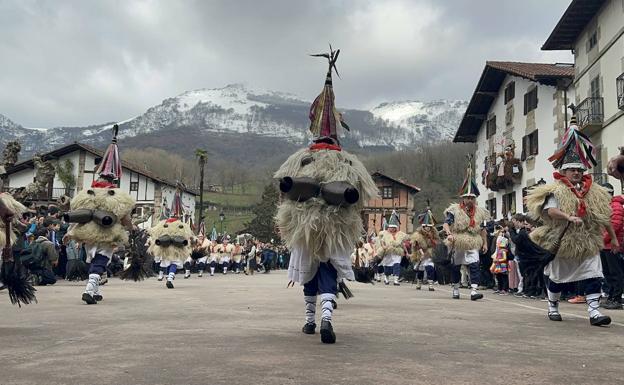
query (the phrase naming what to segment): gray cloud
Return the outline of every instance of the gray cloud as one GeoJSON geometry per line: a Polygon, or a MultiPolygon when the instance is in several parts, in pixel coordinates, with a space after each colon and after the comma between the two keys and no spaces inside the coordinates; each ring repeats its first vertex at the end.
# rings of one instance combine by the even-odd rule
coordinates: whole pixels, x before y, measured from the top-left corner
{"type": "Polygon", "coordinates": [[[412,99],[469,98],[486,60],[508,60],[553,62],[574,60],[568,52],[543,52],[538,50],[567,6],[570,0],[498,0],[410,1],[406,0],[368,1],[353,0],[311,1],[296,0],[240,1],[70,1],[0,0],[0,103],[0,112],[21,124],[32,127],[93,124],[126,119],[140,114],[163,99],[191,89],[223,87],[227,84],[243,82],[249,85],[294,93],[311,101],[322,88],[325,65],[320,60],[307,57],[308,53],[327,50],[327,41],[342,49],[338,65],[342,78],[335,83],[338,104],[343,107],[368,108],[384,101],[412,99]]]}

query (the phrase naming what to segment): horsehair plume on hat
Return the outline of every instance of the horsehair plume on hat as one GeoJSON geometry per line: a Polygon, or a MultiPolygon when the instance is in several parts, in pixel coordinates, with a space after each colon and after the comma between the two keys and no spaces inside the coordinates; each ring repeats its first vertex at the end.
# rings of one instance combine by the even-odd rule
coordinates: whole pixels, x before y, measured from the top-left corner
{"type": "Polygon", "coordinates": [[[119,128],[117,124],[112,127],[113,137],[111,143],[109,144],[97,170],[96,173],[99,174],[99,178],[103,179],[110,183],[114,184],[117,186],[122,175],[122,166],[117,143],[117,137],[119,128]]]}
{"type": "Polygon", "coordinates": [[[472,156],[468,154],[468,164],[465,178],[461,188],[459,192],[460,197],[478,197],[480,194],[478,187],[474,178],[472,166],[472,156]]]}
{"type": "Polygon", "coordinates": [[[348,126],[342,119],[341,114],[335,109],[335,96],[333,91],[332,74],[332,69],[340,77],[336,66],[336,62],[340,53],[340,49],[334,51],[330,45],[330,53],[314,54],[309,56],[322,57],[328,59],[329,65],[324,86],[322,91],[316,98],[312,104],[309,112],[310,126],[310,131],[314,136],[315,143],[327,143],[332,145],[339,146],[338,133],[339,128],[343,126],[346,130],[350,130],[348,126]]]}
{"type": "MultiPolygon", "coordinates": [[[[570,124],[563,136],[560,146],[554,154],[548,159],[556,169],[577,168],[581,168],[588,169],[594,167],[597,163],[595,156],[595,148],[588,137],[580,131],[577,125],[576,115],[573,115],[570,120],[570,124]]],[[[576,107],[572,104],[568,107],[576,114],[576,107]]]]}

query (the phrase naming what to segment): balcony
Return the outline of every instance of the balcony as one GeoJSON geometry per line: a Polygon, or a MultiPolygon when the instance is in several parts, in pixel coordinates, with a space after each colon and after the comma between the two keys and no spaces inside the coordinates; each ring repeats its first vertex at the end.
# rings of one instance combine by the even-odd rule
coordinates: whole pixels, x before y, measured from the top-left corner
{"type": "Polygon", "coordinates": [[[578,105],[576,112],[579,127],[585,134],[590,136],[596,133],[602,129],[602,125],[604,118],[603,97],[588,97],[578,105]]]}
{"type": "Polygon", "coordinates": [[[624,73],[623,72],[621,75],[616,78],[617,102],[619,110],[624,110],[624,73]]]}
{"type": "MultiPolygon", "coordinates": [[[[59,198],[64,195],[68,196],[69,198],[73,198],[75,194],[75,189],[57,188],[53,188],[45,192],[38,194],[34,199],[38,201],[43,201],[50,202],[55,201],[59,198]]],[[[20,188],[11,187],[3,186],[1,193],[2,192],[9,192],[20,189],[20,188]]]]}

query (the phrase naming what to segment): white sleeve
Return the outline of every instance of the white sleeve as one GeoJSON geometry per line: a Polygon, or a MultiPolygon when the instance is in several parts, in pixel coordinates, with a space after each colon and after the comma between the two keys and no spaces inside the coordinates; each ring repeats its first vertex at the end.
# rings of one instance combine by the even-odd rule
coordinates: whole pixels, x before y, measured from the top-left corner
{"type": "Polygon", "coordinates": [[[559,203],[554,194],[550,194],[546,199],[542,209],[544,211],[548,210],[550,208],[559,208],[559,203]]]}

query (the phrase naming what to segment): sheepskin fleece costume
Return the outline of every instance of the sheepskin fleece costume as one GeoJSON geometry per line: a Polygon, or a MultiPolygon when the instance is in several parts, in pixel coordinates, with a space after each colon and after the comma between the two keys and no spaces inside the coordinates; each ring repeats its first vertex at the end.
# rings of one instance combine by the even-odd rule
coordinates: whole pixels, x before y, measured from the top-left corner
{"type": "Polygon", "coordinates": [[[291,177],[312,177],[321,184],[338,181],[348,182],[358,189],[360,196],[358,202],[346,207],[329,205],[320,197],[312,198],[304,202],[297,202],[284,198],[277,209],[276,220],[280,234],[290,249],[303,248],[314,259],[326,263],[330,256],[345,254],[348,259],[354,245],[364,231],[360,214],[363,203],[378,195],[377,187],[367,170],[357,157],[343,150],[312,150],[304,148],[291,155],[277,171],[274,178],[291,177]],[[305,158],[312,158],[312,162],[301,162],[305,158]]]}
{"type": "Polygon", "coordinates": [[[379,243],[378,256],[383,257],[390,255],[397,255],[402,256],[404,252],[403,242],[408,238],[407,234],[401,231],[397,231],[394,235],[387,231],[381,231],[378,236],[377,240],[379,243]]]}
{"type": "Polygon", "coordinates": [[[432,228],[429,232],[425,232],[422,227],[417,230],[411,235],[410,240],[412,244],[412,253],[411,257],[412,261],[417,262],[421,260],[421,254],[419,250],[422,249],[424,256],[422,259],[427,259],[432,257],[432,253],[436,244],[440,243],[440,238],[438,233],[436,229],[432,228]]]}
{"type": "Polygon", "coordinates": [[[70,201],[70,210],[86,209],[97,210],[101,210],[111,212],[117,216],[117,221],[112,227],[105,227],[98,225],[94,220],[84,224],[73,224],[68,233],[69,237],[78,242],[81,242],[101,248],[109,248],[128,243],[128,234],[121,221],[124,217],[129,216],[135,205],[134,199],[127,193],[119,189],[105,188],[90,188],[81,191],[70,201]]]}
{"type": "MultiPolygon", "coordinates": [[[[14,218],[21,217],[22,214],[27,211],[26,207],[16,200],[8,193],[0,193],[0,199],[2,203],[10,212],[14,213],[14,218]]],[[[5,225],[4,221],[0,219],[0,249],[6,246],[5,225]]],[[[11,231],[11,245],[15,242],[16,237],[15,232],[11,231]]]]}
{"type": "Polygon", "coordinates": [[[161,258],[161,261],[172,262],[177,262],[186,260],[191,254],[194,234],[189,225],[179,220],[168,222],[168,220],[162,220],[149,230],[151,241],[148,252],[153,255],[161,258]],[[172,244],[166,247],[156,245],[156,240],[163,236],[168,236],[172,238],[177,237],[181,237],[188,241],[186,246],[182,247],[177,247],[172,244]]]}
{"type": "MultiPolygon", "coordinates": [[[[603,245],[603,229],[610,223],[610,206],[611,198],[608,192],[602,187],[593,183],[584,198],[586,205],[586,215],[582,217],[583,221],[582,225],[576,226],[569,226],[561,242],[556,258],[575,260],[579,262],[597,255],[603,245]]],[[[557,200],[561,211],[569,214],[576,213],[578,202],[577,198],[563,182],[556,181],[555,183],[539,186],[531,190],[527,196],[527,206],[532,217],[543,221],[544,225],[537,228],[530,233],[530,238],[541,247],[548,250],[553,250],[555,244],[567,224],[565,221],[554,220],[544,214],[542,208],[548,198],[552,193],[557,200]]]]}
{"type": "Polygon", "coordinates": [[[444,212],[454,214],[454,223],[450,227],[454,237],[454,248],[460,250],[479,250],[483,245],[483,240],[481,237],[481,225],[484,221],[489,220],[489,215],[488,211],[475,205],[474,226],[470,226],[470,218],[466,212],[456,203],[448,207],[444,212]]]}

